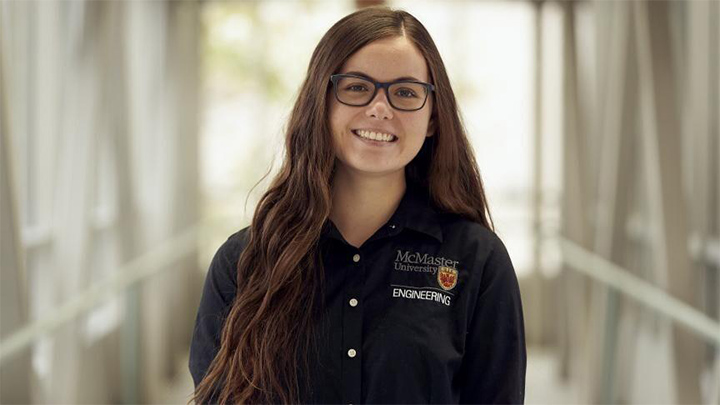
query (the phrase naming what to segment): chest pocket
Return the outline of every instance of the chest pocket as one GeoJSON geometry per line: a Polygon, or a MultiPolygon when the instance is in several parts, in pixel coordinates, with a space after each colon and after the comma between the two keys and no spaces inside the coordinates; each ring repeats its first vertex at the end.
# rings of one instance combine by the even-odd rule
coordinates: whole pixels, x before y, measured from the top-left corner
{"type": "Polygon", "coordinates": [[[383,290],[385,307],[374,326],[373,331],[365,340],[366,353],[373,352],[373,359],[382,359],[377,362],[383,364],[384,375],[399,376],[393,382],[398,394],[397,402],[429,403],[433,402],[433,387],[437,388],[437,380],[452,378],[462,358],[461,349],[465,334],[458,330],[458,325],[462,324],[462,312],[455,303],[459,295],[453,290],[445,290],[439,285],[437,272],[400,271],[393,269],[389,275],[387,285],[383,290]],[[412,400],[406,397],[414,394],[412,400]]]}
{"type": "Polygon", "coordinates": [[[458,261],[443,256],[427,249],[396,247],[391,254],[386,254],[374,261],[371,266],[375,271],[369,272],[366,287],[366,301],[364,323],[365,331],[371,333],[378,330],[400,330],[402,335],[406,333],[425,335],[451,334],[457,330],[460,303],[459,299],[464,283],[461,272],[450,266],[457,265],[458,261]]]}
{"type": "MultiPolygon", "coordinates": [[[[387,306],[382,318],[382,324],[378,327],[398,335],[397,339],[418,339],[425,342],[436,340],[456,343],[464,337],[464,305],[462,293],[464,285],[463,273],[450,265],[457,265],[458,262],[437,255],[433,257],[422,257],[422,262],[416,258],[403,261],[397,259],[393,262],[384,293],[387,306]]],[[[403,259],[408,258],[407,254],[397,256],[403,259]]]]}

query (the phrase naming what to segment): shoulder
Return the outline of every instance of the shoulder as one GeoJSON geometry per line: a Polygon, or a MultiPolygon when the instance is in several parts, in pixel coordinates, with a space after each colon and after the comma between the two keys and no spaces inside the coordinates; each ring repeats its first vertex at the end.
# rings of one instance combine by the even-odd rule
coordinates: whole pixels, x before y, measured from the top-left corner
{"type": "Polygon", "coordinates": [[[468,251],[472,251],[482,257],[488,257],[494,253],[505,251],[505,245],[499,236],[492,230],[480,223],[468,219],[456,214],[443,213],[439,215],[443,236],[443,243],[452,246],[456,246],[458,250],[468,251]]]}
{"type": "Polygon", "coordinates": [[[216,277],[222,277],[234,283],[236,273],[237,269],[236,265],[240,255],[247,245],[249,241],[249,226],[230,235],[222,245],[217,250],[212,260],[210,267],[210,271],[216,277]]]}
{"type": "Polygon", "coordinates": [[[243,250],[249,241],[249,237],[250,227],[248,226],[241,229],[229,236],[225,242],[221,246],[219,250],[230,253],[230,252],[241,251],[243,250]]]}
{"type": "Polygon", "coordinates": [[[507,249],[503,241],[496,232],[482,224],[465,218],[455,214],[442,214],[443,244],[444,249],[453,253],[457,257],[461,257],[460,262],[466,264],[471,277],[477,282],[486,283],[498,277],[511,279],[516,277],[515,271],[507,249]]]}

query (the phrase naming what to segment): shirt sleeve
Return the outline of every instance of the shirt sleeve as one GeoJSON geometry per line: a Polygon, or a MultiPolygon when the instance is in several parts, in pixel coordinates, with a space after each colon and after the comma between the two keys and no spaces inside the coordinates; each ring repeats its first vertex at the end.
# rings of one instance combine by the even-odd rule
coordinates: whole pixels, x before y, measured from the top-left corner
{"type": "Polygon", "coordinates": [[[244,238],[247,228],[229,237],[218,250],[212,260],[207,273],[198,310],[190,348],[189,363],[189,369],[196,387],[204,377],[211,363],[219,350],[222,327],[235,297],[237,288],[237,261],[245,245],[244,238]]]}
{"type": "Polygon", "coordinates": [[[526,364],[526,353],[524,325],[521,297],[516,274],[510,258],[502,241],[495,236],[494,246],[487,259],[483,270],[479,292],[466,341],[466,350],[463,360],[463,380],[460,399],[460,403],[524,403],[526,364]]]}

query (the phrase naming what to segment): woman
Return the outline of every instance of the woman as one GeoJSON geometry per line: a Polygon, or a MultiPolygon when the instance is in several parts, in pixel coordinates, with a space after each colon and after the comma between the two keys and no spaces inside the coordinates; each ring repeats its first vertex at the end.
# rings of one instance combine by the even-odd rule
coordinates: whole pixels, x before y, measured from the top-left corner
{"type": "Polygon", "coordinates": [[[314,52],[287,129],[286,155],[282,168],[258,204],[251,225],[230,236],[215,255],[207,275],[191,347],[190,369],[196,385],[195,398],[197,402],[430,403],[523,403],[526,360],[522,306],[515,272],[505,247],[494,233],[477,165],[459,117],[455,98],[440,55],[426,29],[408,12],[368,7],[342,18],[324,35],[314,52]]]}

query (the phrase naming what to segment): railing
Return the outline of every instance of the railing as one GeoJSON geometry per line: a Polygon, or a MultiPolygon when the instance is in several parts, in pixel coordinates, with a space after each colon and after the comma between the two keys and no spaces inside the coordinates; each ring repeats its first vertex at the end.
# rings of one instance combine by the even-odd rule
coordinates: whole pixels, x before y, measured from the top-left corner
{"type": "MultiPolygon", "coordinates": [[[[95,307],[104,301],[122,292],[137,282],[150,277],[169,266],[165,266],[197,249],[198,226],[193,226],[177,236],[163,243],[153,250],[121,267],[112,277],[91,287],[43,318],[32,322],[0,342],[0,364],[41,337],[53,331],[69,321],[95,307]]],[[[621,267],[561,236],[560,241],[563,261],[574,269],[620,292],[673,321],[683,325],[704,338],[709,342],[720,347],[720,323],[661,289],[634,275],[621,267]]]]}
{"type": "Polygon", "coordinates": [[[674,297],[667,292],[634,275],[621,267],[565,238],[560,237],[560,243],[563,261],[572,268],[620,292],[673,321],[686,327],[704,338],[709,342],[720,347],[720,323],[712,319],[698,310],[674,297]]]}
{"type": "Polygon", "coordinates": [[[195,225],[167,241],[162,243],[152,250],[121,267],[109,278],[88,288],[75,297],[42,318],[32,322],[14,333],[0,343],[0,364],[15,354],[45,335],[49,334],[71,320],[95,307],[102,302],[119,294],[136,283],[157,274],[164,269],[170,268],[169,264],[189,254],[197,249],[197,239],[199,226],[195,225]]]}

